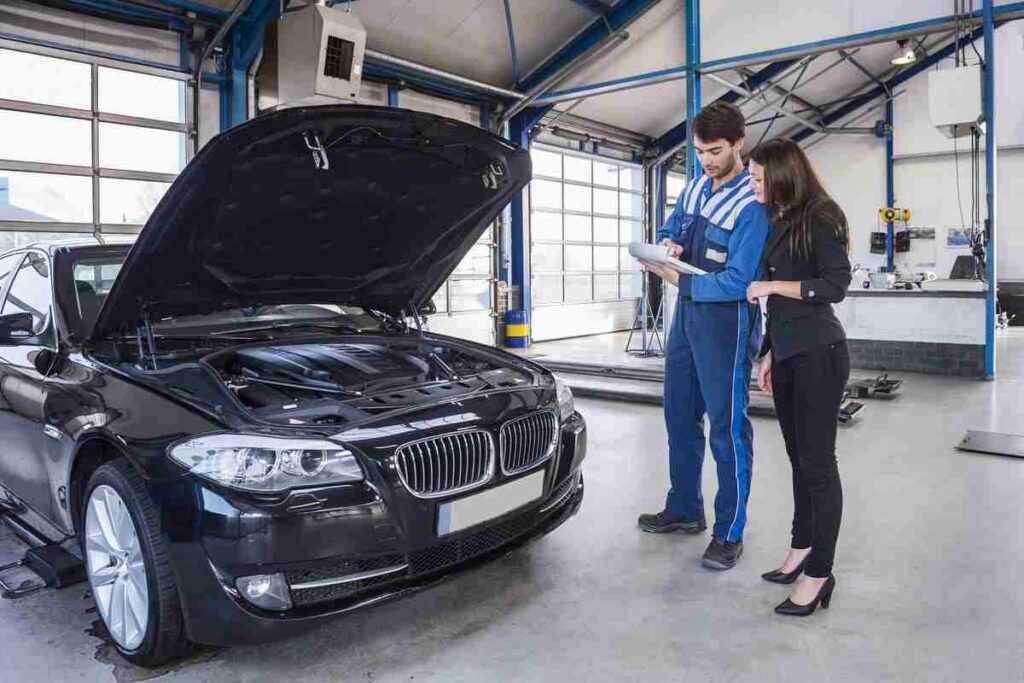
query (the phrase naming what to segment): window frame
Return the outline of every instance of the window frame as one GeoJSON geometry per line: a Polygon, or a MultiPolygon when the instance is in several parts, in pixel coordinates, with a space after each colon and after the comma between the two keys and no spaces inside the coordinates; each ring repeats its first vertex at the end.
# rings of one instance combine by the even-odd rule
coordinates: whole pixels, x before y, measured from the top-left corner
{"type": "Polygon", "coordinates": [[[532,308],[636,300],[636,296],[627,295],[622,283],[625,276],[635,274],[642,277],[642,270],[623,270],[620,251],[628,246],[621,241],[622,222],[639,223],[643,235],[648,231],[647,200],[648,189],[642,177],[640,191],[622,187],[621,177],[623,169],[642,170],[641,165],[618,159],[591,154],[541,143],[532,143],[529,150],[559,155],[563,159],[560,177],[543,174],[532,174],[531,183],[536,180],[559,183],[562,190],[562,207],[558,209],[536,206],[530,200],[529,213],[532,222],[535,213],[561,216],[561,240],[535,239],[531,228],[530,237],[530,287],[537,277],[559,277],[562,281],[561,294],[558,299],[541,303],[531,303],[532,308]],[[590,183],[565,178],[564,161],[566,157],[587,159],[593,163],[605,163],[617,166],[616,176],[618,184],[614,187],[596,182],[592,169],[590,183]],[[558,246],[561,250],[561,269],[536,271],[532,266],[534,246],[558,246]],[[591,210],[587,212],[566,209],[564,192],[565,186],[587,187],[591,192],[591,210]],[[566,240],[565,225],[567,216],[587,216],[591,222],[590,240],[566,240]],[[587,300],[575,301],[566,299],[566,278],[583,275],[590,276],[590,296],[587,300]],[[587,270],[568,270],[566,266],[566,247],[588,246],[591,253],[591,268],[587,270]],[[593,197],[596,190],[611,191],[616,195],[617,211],[615,215],[595,211],[593,197]],[[613,219],[616,224],[616,240],[612,242],[594,240],[594,219],[613,219]],[[617,247],[616,270],[596,270],[594,266],[598,247],[617,247]],[[596,298],[597,277],[613,275],[616,279],[617,296],[613,298],[596,298]],[[641,198],[643,210],[640,217],[622,214],[621,194],[631,195],[641,198]]]}
{"type": "Polygon", "coordinates": [[[102,223],[101,218],[101,179],[113,179],[173,183],[178,174],[108,168],[100,166],[100,124],[104,123],[175,132],[184,135],[184,164],[188,163],[194,155],[193,89],[188,86],[189,74],[169,68],[164,69],[6,39],[0,39],[0,49],[90,65],[90,108],[86,109],[16,100],[0,99],[0,110],[90,121],[91,164],[87,166],[21,161],[0,158],[0,172],[87,177],[91,180],[92,202],[91,221],[84,222],[0,220],[0,232],[45,232],[95,234],[138,234],[143,224],[102,223]],[[100,111],[100,67],[171,79],[184,83],[182,105],[184,120],[180,123],[100,111]]]}

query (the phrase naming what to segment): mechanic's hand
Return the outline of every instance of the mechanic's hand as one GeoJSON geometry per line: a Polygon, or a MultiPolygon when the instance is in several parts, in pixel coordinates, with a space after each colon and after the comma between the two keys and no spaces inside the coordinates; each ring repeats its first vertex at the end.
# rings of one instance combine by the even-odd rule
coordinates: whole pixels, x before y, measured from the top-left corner
{"type": "Polygon", "coordinates": [[[769,281],[755,281],[750,284],[747,291],[747,299],[749,303],[756,304],[758,299],[764,297],[771,295],[773,292],[773,283],[769,281]]]}
{"type": "Polygon", "coordinates": [[[670,251],[670,255],[675,258],[680,258],[683,252],[683,247],[669,238],[664,238],[661,243],[662,246],[669,247],[670,251]]]}
{"type": "Polygon", "coordinates": [[[657,263],[644,260],[639,260],[643,266],[645,271],[652,273],[672,284],[678,286],[679,278],[680,273],[673,268],[657,263]]]}
{"type": "Polygon", "coordinates": [[[761,360],[757,370],[757,383],[761,391],[769,395],[773,393],[772,378],[772,356],[770,350],[761,360]]]}

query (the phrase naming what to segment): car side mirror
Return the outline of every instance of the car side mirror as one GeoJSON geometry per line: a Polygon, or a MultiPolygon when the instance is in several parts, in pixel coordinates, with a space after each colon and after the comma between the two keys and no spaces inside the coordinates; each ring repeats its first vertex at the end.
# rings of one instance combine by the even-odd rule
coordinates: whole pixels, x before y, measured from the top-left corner
{"type": "Polygon", "coordinates": [[[433,301],[433,300],[429,300],[419,308],[418,312],[420,316],[424,316],[436,314],[437,310],[436,306],[433,301]]]}
{"type": "Polygon", "coordinates": [[[29,313],[25,312],[19,312],[0,316],[0,343],[10,343],[15,344],[32,337],[34,324],[33,316],[29,313]]]}

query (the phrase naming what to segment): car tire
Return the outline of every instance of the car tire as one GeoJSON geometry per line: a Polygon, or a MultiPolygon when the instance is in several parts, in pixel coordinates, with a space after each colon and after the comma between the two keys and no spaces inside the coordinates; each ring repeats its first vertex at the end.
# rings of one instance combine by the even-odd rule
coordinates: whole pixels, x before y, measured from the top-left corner
{"type": "Polygon", "coordinates": [[[116,648],[125,659],[140,666],[153,667],[187,654],[190,648],[185,632],[181,605],[157,511],[141,477],[127,461],[120,459],[103,464],[93,473],[88,483],[82,506],[82,544],[90,588],[100,616],[116,648]]]}

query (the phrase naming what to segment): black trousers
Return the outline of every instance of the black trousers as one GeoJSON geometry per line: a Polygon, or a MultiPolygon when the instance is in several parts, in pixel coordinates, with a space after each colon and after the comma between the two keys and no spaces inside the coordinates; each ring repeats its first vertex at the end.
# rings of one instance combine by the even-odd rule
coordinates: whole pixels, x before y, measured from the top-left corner
{"type": "Polygon", "coordinates": [[[803,572],[809,577],[824,578],[831,574],[842,514],[843,498],[835,451],[838,414],[850,370],[849,354],[845,341],[823,346],[773,363],[772,374],[774,400],[788,455],[792,465],[794,504],[791,548],[812,548],[803,572]]]}

